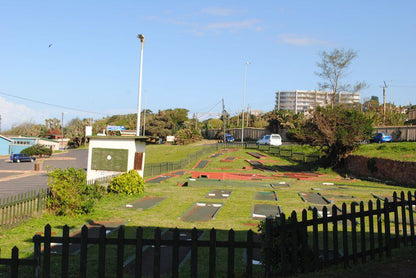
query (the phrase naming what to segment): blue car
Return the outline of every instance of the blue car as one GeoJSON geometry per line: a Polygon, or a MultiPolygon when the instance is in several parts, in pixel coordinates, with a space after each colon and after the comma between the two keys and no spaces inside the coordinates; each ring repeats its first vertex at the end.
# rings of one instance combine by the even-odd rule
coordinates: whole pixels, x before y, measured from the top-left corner
{"type": "Polygon", "coordinates": [[[376,133],[373,138],[373,141],[377,143],[390,142],[392,142],[392,138],[390,134],[383,132],[379,132],[381,133],[376,133]]]}
{"type": "Polygon", "coordinates": [[[225,136],[225,141],[228,142],[234,142],[235,139],[234,138],[231,134],[226,133],[225,136]]]}

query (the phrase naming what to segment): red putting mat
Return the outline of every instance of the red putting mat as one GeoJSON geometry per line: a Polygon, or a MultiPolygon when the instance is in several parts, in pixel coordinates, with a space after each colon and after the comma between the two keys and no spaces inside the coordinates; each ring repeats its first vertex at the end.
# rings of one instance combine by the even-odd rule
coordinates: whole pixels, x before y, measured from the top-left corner
{"type": "Polygon", "coordinates": [[[257,180],[270,179],[274,179],[273,177],[269,177],[264,175],[258,174],[235,173],[217,172],[198,172],[194,171],[192,172],[191,173],[191,177],[195,179],[196,178],[218,179],[219,180],[257,180]]]}

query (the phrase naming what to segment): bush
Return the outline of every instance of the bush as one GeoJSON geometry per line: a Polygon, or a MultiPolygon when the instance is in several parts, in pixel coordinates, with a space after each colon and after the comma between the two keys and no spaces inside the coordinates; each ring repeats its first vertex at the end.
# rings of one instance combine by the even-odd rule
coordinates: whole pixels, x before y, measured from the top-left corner
{"type": "Polygon", "coordinates": [[[109,185],[106,190],[111,193],[124,194],[129,195],[142,194],[144,191],[145,183],[143,179],[136,170],[131,170],[128,172],[120,175],[116,177],[111,180],[109,185]]]}
{"type": "Polygon", "coordinates": [[[43,145],[39,144],[36,144],[23,150],[20,152],[31,156],[41,156],[39,157],[46,156],[51,156],[52,154],[52,149],[43,145]]]}
{"type": "Polygon", "coordinates": [[[47,208],[55,212],[56,215],[70,215],[85,214],[90,212],[93,210],[95,203],[105,192],[104,188],[98,184],[87,185],[86,180],[86,175],[82,169],[77,169],[70,167],[66,169],[61,169],[57,168],[48,174],[48,185],[50,190],[50,194],[47,200],[47,208]]]}

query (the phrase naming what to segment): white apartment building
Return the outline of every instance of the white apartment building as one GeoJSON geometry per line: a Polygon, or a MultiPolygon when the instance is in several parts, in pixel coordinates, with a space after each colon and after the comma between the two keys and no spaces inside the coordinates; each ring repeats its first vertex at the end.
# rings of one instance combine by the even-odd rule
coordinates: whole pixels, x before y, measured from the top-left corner
{"type": "MultiPolygon", "coordinates": [[[[276,92],[276,99],[275,110],[291,110],[295,112],[305,112],[318,106],[326,106],[332,103],[333,94],[330,92],[312,90],[314,91],[298,90],[295,91],[280,91],[276,92]]],[[[335,97],[335,103],[356,103],[360,102],[360,93],[355,93],[339,92],[335,97]]]]}

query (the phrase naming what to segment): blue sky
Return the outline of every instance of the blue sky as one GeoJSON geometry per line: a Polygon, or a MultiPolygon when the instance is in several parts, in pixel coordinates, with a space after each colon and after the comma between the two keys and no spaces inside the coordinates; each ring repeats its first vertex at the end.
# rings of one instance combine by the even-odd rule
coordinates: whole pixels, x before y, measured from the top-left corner
{"type": "Polygon", "coordinates": [[[2,131],[22,122],[44,123],[45,118],[60,118],[64,111],[64,122],[75,117],[89,117],[100,118],[107,115],[133,113],[137,110],[139,62],[139,41],[136,34],[145,34],[143,66],[142,107],[156,112],[160,109],[185,108],[192,113],[221,113],[221,99],[224,98],[226,109],[233,115],[242,109],[243,101],[245,61],[249,61],[245,97],[247,107],[267,111],[273,110],[276,90],[315,90],[320,79],[315,75],[320,51],[330,51],[335,48],[353,49],[358,52],[358,57],[351,66],[344,82],[366,81],[370,87],[361,93],[363,99],[375,95],[382,99],[383,80],[388,84],[387,101],[400,105],[416,104],[416,20],[414,14],[416,5],[414,1],[170,1],[19,1],[1,0],[0,5],[0,110],[2,131]]]}

